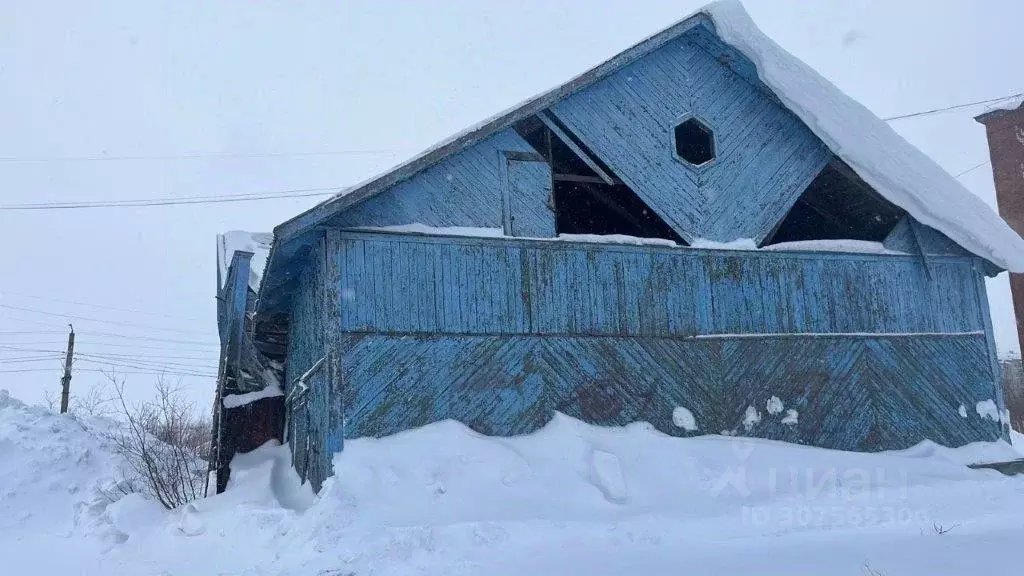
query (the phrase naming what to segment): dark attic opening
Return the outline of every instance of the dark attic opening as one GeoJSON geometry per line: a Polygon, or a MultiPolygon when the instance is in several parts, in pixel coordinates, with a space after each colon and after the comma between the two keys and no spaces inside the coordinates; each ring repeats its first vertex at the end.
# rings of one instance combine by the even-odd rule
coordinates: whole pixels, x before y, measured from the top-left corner
{"type": "Polygon", "coordinates": [[[669,239],[685,246],[686,242],[627,186],[615,177],[605,164],[599,159],[553,115],[541,113],[517,124],[516,131],[536,150],[546,158],[552,170],[553,200],[556,217],[556,234],[628,235],[637,237],[669,239]]]}
{"type": "Polygon", "coordinates": [[[765,243],[766,245],[797,241],[850,239],[881,242],[904,215],[904,211],[881,196],[846,164],[835,157],[814,179],[765,243]]]}

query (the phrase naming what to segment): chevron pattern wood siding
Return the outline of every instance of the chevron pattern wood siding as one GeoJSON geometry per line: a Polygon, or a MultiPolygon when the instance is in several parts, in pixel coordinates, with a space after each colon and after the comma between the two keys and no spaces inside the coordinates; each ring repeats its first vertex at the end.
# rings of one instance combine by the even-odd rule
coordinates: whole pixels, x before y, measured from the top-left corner
{"type": "Polygon", "coordinates": [[[699,27],[601,81],[574,93],[552,107],[551,111],[684,239],[702,238],[720,241],[749,237],[762,242],[830,158],[830,153],[820,140],[761,86],[753,84],[733,69],[748,69],[750,64],[724,57],[722,51],[712,51],[714,43],[704,27],[699,27]],[[717,154],[715,160],[698,168],[674,158],[673,128],[687,116],[697,116],[714,131],[717,154]]]}
{"type": "Polygon", "coordinates": [[[343,331],[412,333],[679,336],[716,334],[791,333],[957,333],[985,331],[975,286],[974,259],[931,256],[929,279],[918,256],[754,251],[748,252],[549,241],[342,233],[331,252],[340,271],[339,287],[351,299],[339,301],[340,326],[343,331]]]}
{"type": "Polygon", "coordinates": [[[484,434],[523,434],[544,425],[556,410],[601,426],[647,421],[668,434],[690,434],[672,424],[672,409],[682,405],[698,416],[698,432],[749,435],[848,450],[900,449],[926,438],[949,445],[998,438],[1003,432],[998,423],[979,417],[972,407],[986,399],[1001,401],[991,360],[991,331],[984,320],[984,287],[974,259],[934,256],[930,281],[916,256],[721,251],[499,239],[440,237],[334,232],[327,252],[334,261],[338,336],[329,344],[340,358],[338,391],[329,402],[343,411],[344,437],[382,436],[445,418],[459,419],[484,434]],[[774,395],[783,403],[783,411],[771,411],[768,402],[774,395]],[[748,409],[761,419],[749,424],[748,409]]]}
{"type": "Polygon", "coordinates": [[[1000,424],[979,416],[973,408],[977,402],[993,398],[993,384],[983,335],[941,336],[730,338],[641,338],[542,336],[492,336],[347,334],[341,341],[347,385],[343,398],[347,437],[383,436],[452,417],[483,433],[497,435],[525,434],[544,425],[556,411],[599,425],[621,425],[645,420],[669,435],[736,434],[783,440],[837,449],[869,451],[907,447],[927,438],[949,446],[1001,437],[1000,424]],[[696,415],[698,430],[691,433],[672,424],[672,410],[681,405],[696,415]],[[769,410],[772,396],[782,401],[782,411],[769,410]],[[747,411],[752,409],[760,420],[751,423],[747,411]],[[959,406],[968,407],[966,419],[958,415],[959,406]]]}
{"type": "MultiPolygon", "coordinates": [[[[385,192],[351,208],[338,216],[331,224],[340,227],[374,227],[418,223],[437,227],[454,226],[503,228],[503,193],[506,185],[503,152],[536,153],[513,129],[506,129],[444,160],[385,192]]],[[[550,177],[546,180],[533,178],[516,184],[536,186],[538,190],[524,190],[522,195],[515,198],[518,225],[523,229],[538,233],[549,230],[548,237],[554,233],[554,215],[547,204],[551,186],[550,177]]]]}

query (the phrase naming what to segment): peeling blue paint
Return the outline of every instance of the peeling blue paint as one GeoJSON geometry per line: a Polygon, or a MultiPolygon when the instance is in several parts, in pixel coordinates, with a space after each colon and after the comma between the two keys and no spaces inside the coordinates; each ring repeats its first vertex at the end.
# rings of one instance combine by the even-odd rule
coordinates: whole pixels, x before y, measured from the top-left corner
{"type": "Polygon", "coordinates": [[[654,52],[555,104],[551,111],[687,242],[697,238],[724,241],[747,237],[762,241],[826,164],[832,154],[804,124],[778,102],[760,83],[753,84],[736,71],[747,60],[738,54],[724,61],[721,41],[717,49],[705,27],[698,26],[654,52]],[[696,116],[714,132],[717,157],[699,168],[674,158],[673,129],[684,118],[696,116]]]}
{"type": "MultiPolygon", "coordinates": [[[[929,281],[917,256],[726,251],[504,239],[433,237],[334,231],[327,254],[329,278],[338,288],[329,306],[338,312],[328,346],[339,360],[333,393],[310,404],[322,412],[338,411],[344,437],[382,436],[450,417],[490,435],[524,434],[543,426],[556,410],[602,426],[648,421],[665,433],[679,435],[728,432],[848,450],[904,448],[926,438],[949,445],[1000,438],[1000,424],[978,417],[959,418],[956,408],[992,398],[1002,403],[991,358],[992,335],[984,307],[984,284],[977,258],[935,255],[929,281]],[[697,415],[699,431],[691,432],[674,427],[670,414],[675,406],[685,406],[697,415]],[[762,420],[748,430],[743,422],[747,406],[762,412],[762,420]],[[782,413],[768,414],[765,403],[774,395],[785,404],[782,413]],[[783,423],[789,409],[797,412],[796,423],[783,423]]],[[[297,452],[296,466],[317,485],[330,468],[315,466],[297,452]]],[[[300,303],[293,316],[305,330],[316,322],[300,303]]],[[[300,366],[314,360],[298,341],[292,345],[300,366]]]]}

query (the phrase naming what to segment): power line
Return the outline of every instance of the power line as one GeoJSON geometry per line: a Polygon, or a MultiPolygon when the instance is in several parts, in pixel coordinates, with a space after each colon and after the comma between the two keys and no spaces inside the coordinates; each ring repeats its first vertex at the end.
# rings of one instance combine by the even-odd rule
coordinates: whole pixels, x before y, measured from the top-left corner
{"type": "Polygon", "coordinates": [[[39,301],[84,306],[99,309],[127,312],[143,315],[176,319],[185,318],[200,320],[199,318],[168,314],[164,313],[150,312],[129,308],[125,308],[99,304],[70,300],[57,299],[14,293],[7,291],[1,291],[0,296],[11,296],[39,301]]]}
{"type": "MultiPolygon", "coordinates": [[[[79,353],[78,356],[94,358],[108,358],[112,360],[118,360],[152,364],[162,364],[167,359],[169,364],[184,364],[173,361],[180,360],[217,361],[219,357],[169,356],[146,356],[105,353],[101,354],[79,353]]],[[[23,345],[10,345],[0,344],[0,352],[35,353],[42,353],[59,356],[61,352],[54,349],[35,347],[27,347],[23,345]]],[[[204,367],[213,367],[210,363],[204,367]]],[[[1,356],[0,360],[6,360],[1,356]]]]}
{"type": "MultiPolygon", "coordinates": [[[[87,338],[80,338],[82,344],[88,346],[100,346],[120,348],[161,350],[173,350],[215,353],[219,345],[215,343],[202,343],[184,340],[179,341],[162,339],[126,336],[123,338],[147,341],[164,342],[175,346],[160,346],[108,341],[105,338],[115,338],[115,336],[101,336],[97,339],[93,338],[96,333],[86,333],[87,338]]],[[[23,345],[56,345],[63,343],[55,340],[6,340],[2,338],[6,335],[0,335],[0,343],[13,343],[23,345]]],[[[82,335],[81,331],[75,333],[82,335]]]]}
{"type": "Polygon", "coordinates": [[[167,356],[134,355],[124,354],[95,353],[80,353],[79,356],[90,358],[106,359],[118,361],[143,363],[152,364],[174,364],[187,365],[190,367],[216,367],[218,358],[173,357],[167,356]],[[206,363],[201,364],[190,362],[182,362],[179,360],[190,360],[203,361],[206,363]]]}
{"type": "MultiPolygon", "coordinates": [[[[53,321],[47,322],[42,321],[37,319],[33,319],[12,317],[4,318],[5,323],[26,323],[53,328],[54,326],[53,321]]],[[[61,331],[55,331],[61,333],[67,333],[63,330],[61,331]]]]}
{"type": "Polygon", "coordinates": [[[954,110],[980,105],[993,103],[1018,97],[1024,96],[1024,92],[1013,94],[997,98],[976,101],[939,108],[883,118],[886,122],[934,114],[954,110]]]}
{"type": "Polygon", "coordinates": [[[220,355],[190,356],[192,355],[170,355],[160,354],[156,355],[142,354],[134,354],[118,353],[106,351],[96,351],[85,355],[101,355],[105,357],[122,358],[134,359],[139,358],[167,359],[176,360],[193,360],[208,361],[213,360],[215,364],[220,355]]]}
{"type": "Polygon", "coordinates": [[[220,347],[219,342],[209,341],[187,340],[166,338],[126,335],[108,332],[86,330],[77,333],[80,335],[94,336],[93,335],[111,338],[116,338],[132,340],[138,340],[170,343],[179,344],[186,344],[207,347],[220,347]]]}
{"type": "Polygon", "coordinates": [[[46,356],[33,356],[11,357],[0,357],[0,364],[26,363],[30,363],[42,361],[59,361],[60,357],[57,355],[48,355],[46,356]]]}
{"type": "MultiPolygon", "coordinates": [[[[219,352],[216,348],[207,350],[162,346],[146,345],[85,340],[78,338],[75,344],[84,349],[91,349],[98,348],[105,352],[107,348],[138,350],[148,350],[182,352],[186,352],[200,354],[204,354],[203,358],[216,357],[219,352]]],[[[15,344],[21,346],[57,346],[62,344],[62,342],[56,341],[8,341],[0,340],[0,343],[11,344],[15,344]]]]}
{"type": "MultiPolygon", "coordinates": [[[[183,376],[210,378],[216,378],[216,375],[210,374],[196,374],[184,372],[157,370],[135,371],[114,371],[95,368],[78,368],[75,373],[82,372],[101,373],[107,375],[112,373],[115,375],[160,375],[183,376]]],[[[5,370],[0,370],[0,374],[25,373],[51,373],[55,370],[60,371],[59,367],[56,369],[36,368],[32,368],[5,370]]]]}
{"type": "Polygon", "coordinates": [[[217,369],[213,366],[198,366],[170,363],[159,363],[133,362],[99,358],[83,358],[76,360],[76,365],[80,362],[136,369],[168,369],[183,372],[187,372],[192,375],[201,376],[213,375],[212,372],[217,369]],[[210,373],[202,372],[209,369],[210,373]]]}
{"type": "Polygon", "coordinates": [[[103,155],[81,156],[47,156],[25,157],[0,157],[0,163],[44,163],[67,162],[120,161],[153,161],[227,159],[264,158],[311,157],[324,156],[362,156],[395,155],[407,152],[409,150],[390,149],[351,149],[349,150],[297,152],[241,153],[232,153],[202,152],[160,155],[127,155],[115,156],[103,155]]]}
{"type": "Polygon", "coordinates": [[[0,350],[9,350],[23,352],[33,352],[44,353],[61,354],[62,352],[58,350],[54,350],[35,348],[27,348],[15,346],[4,345],[0,345],[0,350]]]}
{"type": "Polygon", "coordinates": [[[141,199],[84,201],[78,202],[55,202],[0,205],[0,211],[20,211],[99,208],[140,207],[225,203],[277,199],[331,196],[340,192],[342,188],[336,187],[328,188],[313,188],[230,195],[209,196],[172,197],[141,199]]]}
{"type": "MultiPolygon", "coordinates": [[[[216,354],[219,345],[215,343],[202,343],[195,341],[125,336],[123,338],[131,340],[140,340],[146,342],[166,343],[169,345],[138,344],[129,342],[112,342],[105,339],[110,338],[117,338],[117,336],[100,336],[96,338],[94,332],[84,333],[87,337],[81,338],[82,332],[76,332],[79,336],[80,343],[85,346],[95,346],[119,348],[159,350],[216,354]]],[[[57,340],[24,340],[16,339],[8,340],[3,338],[4,335],[0,335],[0,344],[16,344],[25,346],[34,345],[59,345],[64,343],[57,340]]]]}
{"type": "Polygon", "coordinates": [[[980,163],[959,173],[954,176],[958,178],[986,165],[989,164],[990,160],[985,160],[980,163]]]}
{"type": "MultiPolygon", "coordinates": [[[[325,188],[311,188],[214,196],[196,196],[111,200],[98,200],[74,202],[50,202],[0,205],[0,211],[19,211],[132,207],[161,207],[165,206],[255,201],[290,198],[300,198],[335,195],[342,190],[338,187],[325,188]]],[[[230,154],[193,154],[158,156],[99,156],[91,157],[31,158],[0,157],[0,162],[119,160],[156,160],[231,157],[257,157],[319,155],[399,153],[394,150],[351,150],[347,151],[315,153],[230,154]]],[[[887,122],[923,116],[981,105],[990,104],[1024,96],[1024,92],[1019,93],[883,118],[887,122]]],[[[959,175],[980,167],[979,165],[959,175]]]]}
{"type": "Polygon", "coordinates": [[[14,306],[7,304],[0,304],[0,308],[32,313],[68,319],[79,320],[102,323],[120,326],[124,326],[187,334],[202,334],[202,332],[197,331],[160,327],[135,323],[122,322],[111,320],[100,319],[87,316],[50,312],[29,308],[14,306]]]}
{"type": "MultiPolygon", "coordinates": [[[[197,358],[219,357],[219,350],[215,349],[211,349],[206,351],[197,349],[180,348],[176,348],[164,346],[142,345],[119,343],[85,341],[80,343],[83,349],[93,349],[93,347],[137,350],[152,350],[182,352],[192,352],[205,355],[197,358]]],[[[163,357],[172,357],[170,356],[160,355],[163,357]]],[[[51,343],[55,345],[60,343],[51,343]]],[[[105,352],[107,350],[100,350],[105,352]]]]}

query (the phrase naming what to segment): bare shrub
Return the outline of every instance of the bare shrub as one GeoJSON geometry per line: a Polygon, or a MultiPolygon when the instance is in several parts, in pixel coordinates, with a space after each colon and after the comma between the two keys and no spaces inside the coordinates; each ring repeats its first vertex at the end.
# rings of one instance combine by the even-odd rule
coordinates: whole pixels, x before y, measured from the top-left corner
{"type": "MultiPolygon", "coordinates": [[[[99,383],[88,388],[84,393],[80,392],[81,388],[72,388],[69,399],[68,412],[74,416],[92,418],[96,417],[107,418],[117,417],[118,409],[115,396],[110,393],[106,385],[99,383]]],[[[59,395],[47,390],[44,394],[45,404],[49,410],[56,412],[59,406],[59,395]]]]}
{"type": "Polygon", "coordinates": [[[155,400],[129,405],[125,398],[123,382],[112,375],[110,379],[116,392],[115,398],[119,407],[118,418],[123,421],[119,429],[110,435],[116,452],[123,457],[125,462],[117,489],[123,493],[138,492],[150,495],[169,510],[203,496],[208,466],[206,460],[210,447],[210,424],[198,417],[194,406],[185,399],[180,388],[171,385],[161,377],[157,379],[155,400]]]}
{"type": "Polygon", "coordinates": [[[864,576],[883,576],[883,573],[877,570],[872,568],[866,561],[864,567],[864,576]]]}

